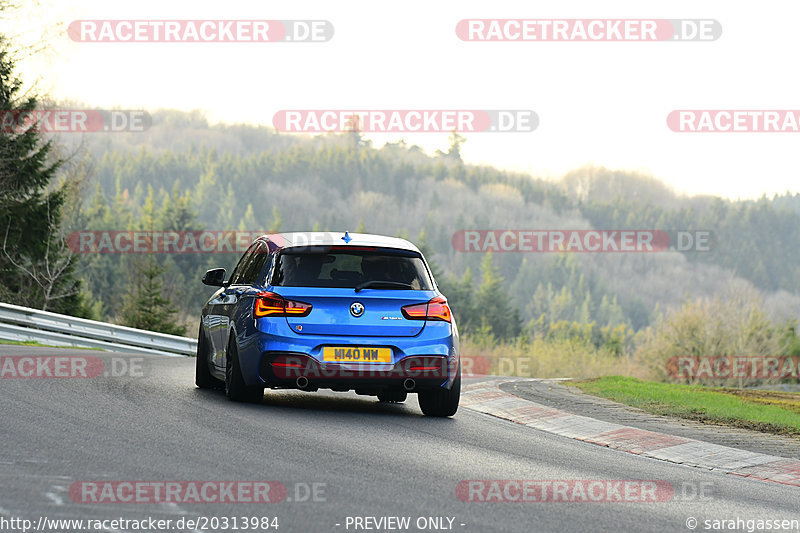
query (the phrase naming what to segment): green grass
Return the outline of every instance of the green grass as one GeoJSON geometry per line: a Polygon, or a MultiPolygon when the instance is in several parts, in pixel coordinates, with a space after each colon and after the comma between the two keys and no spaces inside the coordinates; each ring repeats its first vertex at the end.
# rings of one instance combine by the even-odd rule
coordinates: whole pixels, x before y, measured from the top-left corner
{"type": "Polygon", "coordinates": [[[100,348],[92,347],[59,346],[44,344],[34,341],[16,341],[12,340],[0,339],[0,345],[8,345],[31,346],[36,346],[52,348],[56,348],[77,349],[85,350],[104,351],[100,348]]]}
{"type": "Polygon", "coordinates": [[[7,345],[15,345],[36,346],[46,346],[34,341],[19,341],[0,339],[0,344],[7,345]]]}
{"type": "Polygon", "coordinates": [[[651,413],[767,432],[800,436],[800,393],[765,393],[765,391],[712,388],[695,385],[684,385],[644,381],[628,377],[610,376],[591,380],[567,382],[568,386],[575,386],[587,393],[639,408],[651,413]]]}

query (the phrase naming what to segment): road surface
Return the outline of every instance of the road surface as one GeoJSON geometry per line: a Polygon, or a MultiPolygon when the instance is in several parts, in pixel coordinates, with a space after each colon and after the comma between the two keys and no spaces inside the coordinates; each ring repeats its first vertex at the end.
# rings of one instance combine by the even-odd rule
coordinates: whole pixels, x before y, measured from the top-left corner
{"type": "MultiPolygon", "coordinates": [[[[0,356],[100,358],[104,373],[94,378],[13,378],[8,366],[0,382],[2,446],[0,457],[0,529],[17,531],[23,518],[38,526],[40,518],[96,520],[108,531],[132,531],[111,519],[188,520],[202,517],[231,520],[258,517],[277,518],[280,532],[333,531],[560,531],[688,531],[694,517],[697,531],[706,531],[706,520],[752,520],[800,519],[800,489],[667,463],[560,437],[461,408],[452,420],[422,417],[414,395],[403,405],[385,404],[350,393],[315,393],[268,391],[260,406],[231,403],[218,391],[201,391],[194,387],[194,358],[135,356],[92,351],[0,345],[0,356]],[[489,495],[492,480],[537,480],[541,496],[551,480],[587,488],[589,481],[649,480],[657,483],[659,501],[616,502],[613,489],[598,501],[581,501],[580,495],[569,494],[569,501],[484,502],[468,500],[489,495]],[[177,503],[142,494],[127,504],[117,482],[127,482],[138,488],[145,482],[223,482],[275,482],[270,493],[277,503],[196,503],[183,492],[177,503]],[[456,490],[470,480],[484,484],[472,493],[456,490]],[[408,529],[390,529],[402,525],[387,517],[408,517],[408,529]],[[105,503],[93,502],[106,489],[105,503]],[[663,483],[669,484],[675,492],[666,495],[663,483]]],[[[501,483],[513,500],[517,485],[501,483]]],[[[201,523],[184,531],[203,530],[201,523]]],[[[79,530],[75,524],[60,530],[79,530]]]]}

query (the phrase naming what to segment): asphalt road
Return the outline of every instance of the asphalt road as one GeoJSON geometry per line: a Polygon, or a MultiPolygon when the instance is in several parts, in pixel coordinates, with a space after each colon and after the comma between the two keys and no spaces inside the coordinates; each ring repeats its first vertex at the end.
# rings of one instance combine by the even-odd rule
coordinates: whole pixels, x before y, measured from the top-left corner
{"type": "MultiPolygon", "coordinates": [[[[234,517],[277,517],[280,531],[374,531],[382,529],[356,527],[355,517],[411,517],[409,530],[502,531],[690,531],[685,524],[690,516],[700,521],[695,531],[705,531],[704,520],[800,519],[800,489],[652,460],[548,434],[461,408],[453,419],[423,418],[413,395],[402,405],[383,404],[351,393],[312,393],[268,391],[260,406],[230,403],[221,393],[194,388],[194,359],[120,355],[91,351],[0,345],[0,357],[17,355],[100,357],[107,372],[115,363],[121,376],[102,375],[89,379],[33,379],[8,377],[9,369],[1,365],[0,531],[19,531],[9,519],[101,519],[189,519],[211,517],[234,517]],[[456,488],[461,480],[651,480],[670,483],[677,491],[667,502],[471,502],[458,499],[456,488]],[[82,503],[80,492],[69,493],[82,481],[277,481],[287,488],[286,498],[276,503],[82,503]],[[420,517],[445,517],[438,529],[423,523],[420,517]],[[124,370],[122,360],[140,363],[142,369],[124,370]],[[306,497],[314,483],[317,497],[306,497]],[[701,488],[706,496],[691,496],[701,488]]],[[[109,522],[106,530],[133,531],[109,522]]]]}

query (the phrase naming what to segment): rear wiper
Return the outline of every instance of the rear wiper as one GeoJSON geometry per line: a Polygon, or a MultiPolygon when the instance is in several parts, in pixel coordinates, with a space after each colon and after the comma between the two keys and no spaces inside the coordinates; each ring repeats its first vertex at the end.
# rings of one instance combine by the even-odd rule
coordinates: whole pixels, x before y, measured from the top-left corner
{"type": "Polygon", "coordinates": [[[413,289],[412,285],[405,283],[390,281],[373,280],[364,282],[358,285],[354,288],[355,292],[359,292],[366,288],[375,288],[398,289],[413,289]]]}

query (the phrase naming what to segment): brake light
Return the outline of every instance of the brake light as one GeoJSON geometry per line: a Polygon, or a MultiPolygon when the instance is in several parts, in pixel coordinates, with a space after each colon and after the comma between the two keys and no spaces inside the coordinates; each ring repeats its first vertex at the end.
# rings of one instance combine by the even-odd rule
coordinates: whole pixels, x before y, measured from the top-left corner
{"type": "Polygon", "coordinates": [[[277,294],[269,292],[262,292],[257,295],[254,306],[254,317],[300,317],[307,316],[312,309],[312,305],[307,303],[285,299],[277,294]]]}
{"type": "Polygon", "coordinates": [[[426,318],[428,303],[423,303],[421,304],[414,304],[403,306],[401,309],[402,314],[408,319],[417,320],[423,320],[426,318]]]}
{"type": "Polygon", "coordinates": [[[412,304],[401,307],[402,314],[408,319],[415,320],[438,320],[451,322],[451,312],[448,304],[445,298],[439,296],[432,298],[428,303],[412,304]]]}

